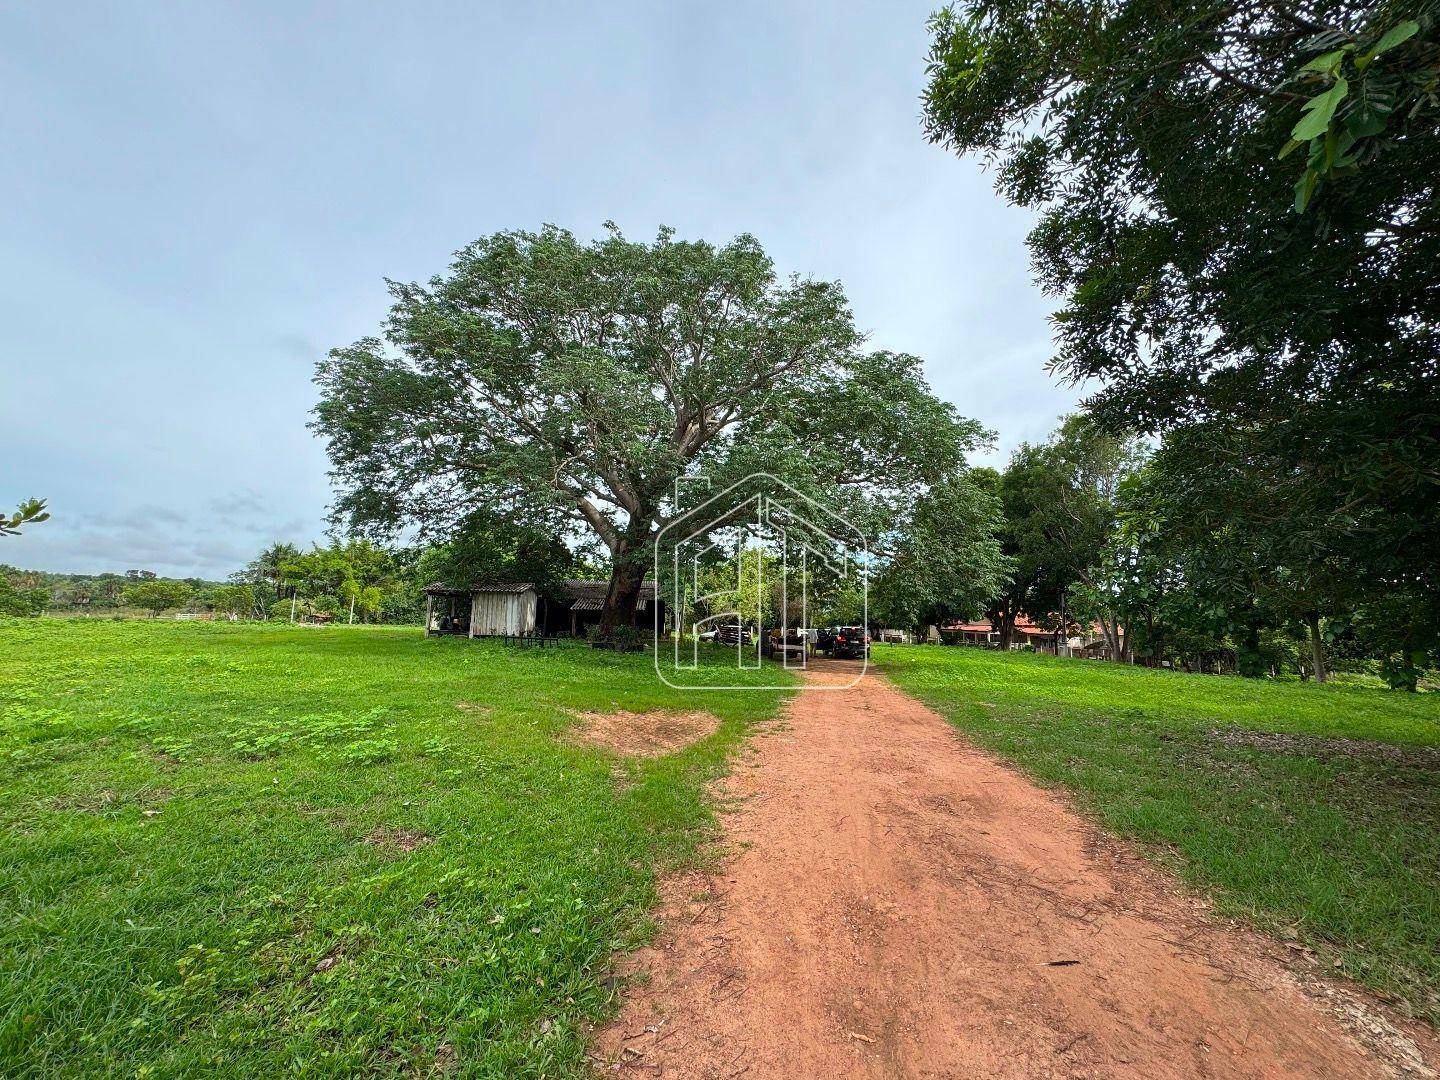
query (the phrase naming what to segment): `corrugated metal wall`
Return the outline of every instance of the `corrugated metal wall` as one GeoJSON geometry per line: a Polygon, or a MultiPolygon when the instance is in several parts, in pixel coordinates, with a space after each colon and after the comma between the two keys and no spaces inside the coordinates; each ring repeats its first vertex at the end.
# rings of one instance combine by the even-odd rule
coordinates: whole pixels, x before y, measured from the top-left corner
{"type": "Polygon", "coordinates": [[[534,633],[536,624],[537,597],[534,591],[528,590],[521,593],[503,593],[483,592],[473,594],[471,609],[471,636],[521,635],[534,633]]]}

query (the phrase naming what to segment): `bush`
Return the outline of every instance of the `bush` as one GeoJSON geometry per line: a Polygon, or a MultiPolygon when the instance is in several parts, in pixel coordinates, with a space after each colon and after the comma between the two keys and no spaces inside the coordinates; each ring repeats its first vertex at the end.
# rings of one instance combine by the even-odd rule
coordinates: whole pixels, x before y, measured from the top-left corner
{"type": "Polygon", "coordinates": [[[231,584],[217,587],[211,594],[210,602],[216,613],[231,614],[247,618],[254,614],[255,600],[252,586],[244,584],[231,584]]]}
{"type": "Polygon", "coordinates": [[[0,615],[24,617],[39,617],[49,604],[49,591],[43,588],[17,588],[4,578],[0,578],[0,615]]]}
{"type": "Polygon", "coordinates": [[[188,602],[194,592],[186,582],[167,579],[153,579],[139,582],[128,587],[123,591],[122,597],[125,603],[149,611],[152,617],[156,617],[161,611],[182,607],[188,602]]]}

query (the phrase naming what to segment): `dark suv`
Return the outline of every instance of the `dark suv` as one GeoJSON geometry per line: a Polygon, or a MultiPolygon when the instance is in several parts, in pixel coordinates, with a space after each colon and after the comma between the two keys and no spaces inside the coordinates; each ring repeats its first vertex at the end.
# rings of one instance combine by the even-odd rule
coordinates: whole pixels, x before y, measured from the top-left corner
{"type": "Polygon", "coordinates": [[[868,658],[871,637],[863,626],[841,626],[822,630],[817,640],[816,651],[823,651],[833,658],[868,658]]]}

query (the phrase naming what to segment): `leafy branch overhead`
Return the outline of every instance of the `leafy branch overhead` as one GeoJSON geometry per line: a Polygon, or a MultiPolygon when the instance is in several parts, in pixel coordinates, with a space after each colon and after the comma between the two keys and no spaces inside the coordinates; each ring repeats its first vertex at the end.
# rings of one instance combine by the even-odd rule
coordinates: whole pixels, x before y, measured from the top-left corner
{"type": "Polygon", "coordinates": [[[1259,539],[1276,563],[1253,571],[1268,581],[1305,581],[1309,616],[1350,603],[1390,612],[1397,652],[1440,645],[1440,452],[1440,49],[1437,1],[1117,0],[966,0],[933,16],[923,124],[930,139],[993,164],[1000,193],[1037,214],[1029,239],[1036,279],[1058,301],[1052,369],[1088,389],[1087,411],[1113,433],[1137,433],[1186,450],[1165,455],[1165,478],[1173,491],[1211,491],[1213,499],[1168,499],[1167,531],[1204,538],[1221,528],[1205,516],[1221,506],[1240,568],[1259,539]],[[1232,462],[1246,483],[1216,488],[1232,462]]]}
{"type": "Polygon", "coordinates": [[[7,517],[0,516],[0,536],[19,534],[21,525],[40,523],[49,519],[50,515],[45,509],[47,503],[43,500],[32,499],[20,504],[16,512],[7,517]]]}
{"type": "Polygon", "coordinates": [[[1433,109],[1440,103],[1440,50],[1432,41],[1414,40],[1420,32],[1420,22],[1408,18],[1351,41],[1340,30],[1326,30],[1308,41],[1310,47],[1329,49],[1303,65],[1294,82],[1301,87],[1320,82],[1325,87],[1302,104],[1302,112],[1279,155],[1282,159],[1301,146],[1308,146],[1306,168],[1295,188],[1295,210],[1304,213],[1322,178],[1352,175],[1361,168],[1368,154],[1383,149],[1376,140],[1387,134],[1400,135],[1405,120],[1414,117],[1424,106],[1433,109]],[[1377,64],[1377,59],[1409,43],[1409,47],[1377,64]]]}

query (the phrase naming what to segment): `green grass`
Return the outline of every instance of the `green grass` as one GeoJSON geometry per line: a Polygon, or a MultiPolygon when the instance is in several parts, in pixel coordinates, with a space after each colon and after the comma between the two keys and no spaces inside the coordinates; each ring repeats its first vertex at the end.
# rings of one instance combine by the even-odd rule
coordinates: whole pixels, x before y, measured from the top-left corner
{"type": "Polygon", "coordinates": [[[875,648],[875,659],[901,687],[947,716],[975,740],[1017,763],[1041,782],[1066,787],[1110,830],[1143,843],[1193,885],[1212,894],[1220,911],[1313,946],[1324,964],[1398,998],[1431,1023],[1440,1023],[1440,694],[1409,695],[1361,687],[1271,683],[967,648],[875,648]]]}
{"type": "Polygon", "coordinates": [[[584,1025],[612,1007],[606,972],[611,952],[644,939],[656,873],[694,858],[714,825],[702,788],[751,723],[775,714],[777,693],[682,695],[659,684],[647,654],[617,655],[576,646],[531,651],[462,640],[426,640],[414,629],[329,629],[44,620],[0,626],[0,1074],[274,1075],[284,1072],[556,1077],[584,1073],[584,1025]],[[667,708],[710,708],[724,721],[716,735],[679,754],[640,763],[566,743],[571,711],[667,708]],[[426,841],[408,853],[386,840],[404,831],[426,841]]]}

